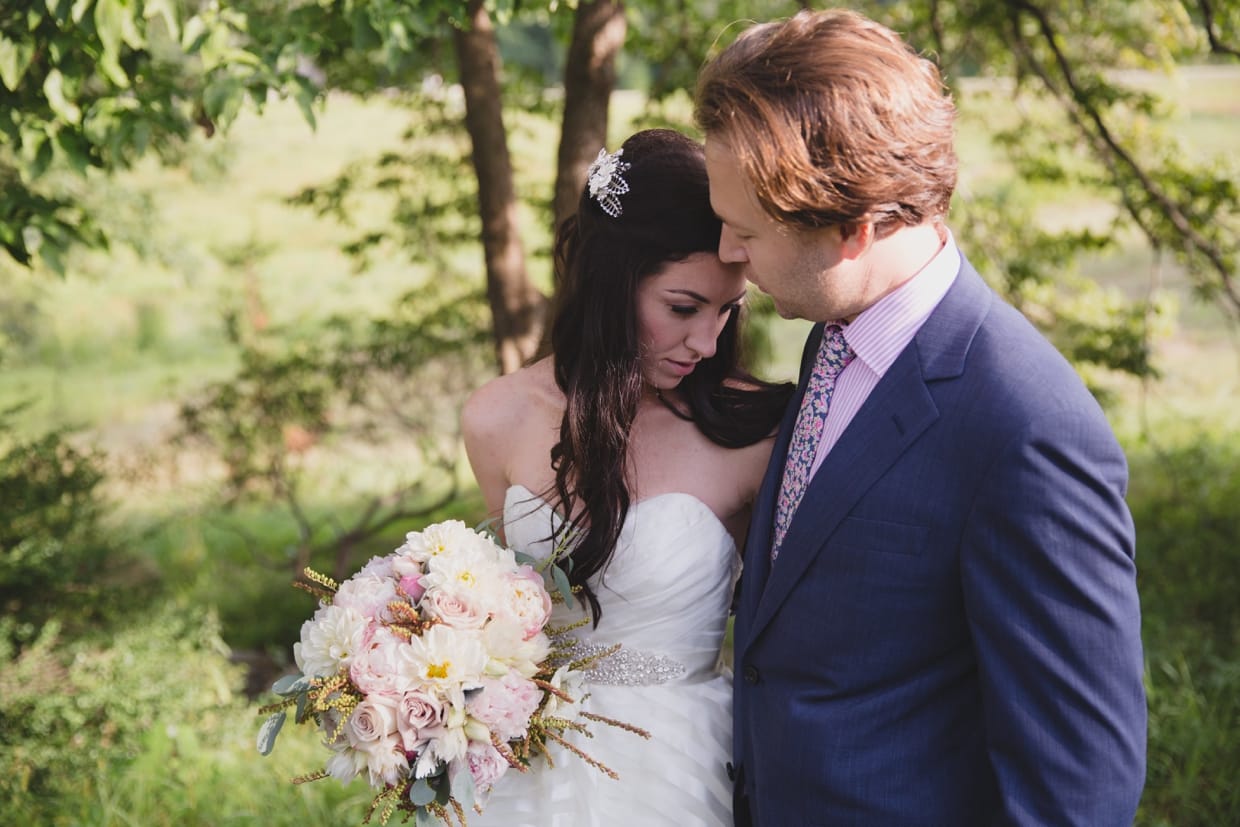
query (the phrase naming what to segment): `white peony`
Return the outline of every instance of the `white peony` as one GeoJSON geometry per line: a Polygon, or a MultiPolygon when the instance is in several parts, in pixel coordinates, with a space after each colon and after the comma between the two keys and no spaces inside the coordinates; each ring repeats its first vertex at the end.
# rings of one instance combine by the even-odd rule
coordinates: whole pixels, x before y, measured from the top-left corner
{"type": "Polygon", "coordinates": [[[302,625],[300,641],[294,645],[294,658],[303,675],[311,677],[329,677],[350,666],[353,658],[365,644],[368,619],[354,609],[333,604],[319,609],[312,618],[302,625]]]}
{"type": "Polygon", "coordinates": [[[547,658],[551,651],[551,643],[546,634],[540,632],[526,639],[524,627],[512,621],[503,621],[498,618],[486,626],[482,632],[483,645],[491,660],[486,672],[494,676],[503,676],[511,667],[528,679],[539,671],[538,664],[547,658]]]}
{"type": "Polygon", "coordinates": [[[552,600],[544,585],[542,576],[530,566],[521,566],[516,570],[505,574],[502,579],[495,611],[495,618],[517,623],[523,629],[523,637],[529,639],[541,632],[552,614],[552,600]]]}
{"type": "Polygon", "coordinates": [[[384,578],[393,578],[393,568],[395,560],[394,555],[373,556],[354,576],[368,576],[384,578]]]}
{"type": "Polygon", "coordinates": [[[394,696],[408,688],[400,683],[397,669],[398,651],[407,644],[404,640],[382,625],[373,625],[368,629],[363,645],[354,656],[348,670],[354,686],[364,694],[380,693],[394,696]]]}
{"type": "Polygon", "coordinates": [[[450,520],[430,525],[421,532],[411,532],[406,535],[406,543],[396,550],[398,555],[406,555],[415,563],[425,563],[429,560],[456,552],[463,548],[475,546],[482,537],[459,520],[450,520]]]}
{"type": "Polygon", "coordinates": [[[490,606],[497,602],[506,572],[494,553],[494,548],[477,544],[456,549],[450,554],[438,556],[427,561],[425,574],[420,581],[427,591],[442,590],[474,605],[490,606]]]}
{"type": "Polygon", "coordinates": [[[341,583],[333,599],[333,605],[354,609],[365,617],[386,620],[392,619],[387,609],[388,603],[404,599],[397,591],[397,581],[387,577],[359,574],[341,583]]]}

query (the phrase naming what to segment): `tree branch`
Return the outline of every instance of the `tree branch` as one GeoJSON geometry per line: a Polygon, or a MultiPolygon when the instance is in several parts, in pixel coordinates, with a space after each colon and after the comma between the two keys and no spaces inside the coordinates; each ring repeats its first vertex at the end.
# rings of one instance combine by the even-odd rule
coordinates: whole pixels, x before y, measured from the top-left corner
{"type": "Polygon", "coordinates": [[[1125,208],[1153,246],[1160,247],[1162,243],[1155,230],[1141,216],[1140,205],[1133,200],[1123,186],[1120,167],[1126,168],[1158,209],[1162,211],[1189,247],[1198,251],[1204,256],[1218,276],[1221,289],[1231,306],[1232,313],[1240,315],[1240,296],[1221,250],[1202,235],[1193,224],[1183,206],[1167,195],[1113,135],[1100,110],[1092,104],[1076,79],[1069,61],[1059,46],[1058,34],[1044,10],[1026,0],[1008,0],[1012,15],[1013,45],[1028,67],[1061,104],[1073,123],[1093,146],[1095,153],[1111,173],[1120,191],[1125,208]],[[1046,68],[1032,53],[1020,30],[1019,14],[1022,10],[1033,17],[1070,94],[1066,94],[1052,78],[1046,68]]]}
{"type": "Polygon", "coordinates": [[[1198,6],[1202,15],[1204,26],[1212,54],[1220,54],[1240,58],[1240,50],[1223,42],[1217,30],[1213,7],[1210,0],[1198,0],[1198,6]]]}

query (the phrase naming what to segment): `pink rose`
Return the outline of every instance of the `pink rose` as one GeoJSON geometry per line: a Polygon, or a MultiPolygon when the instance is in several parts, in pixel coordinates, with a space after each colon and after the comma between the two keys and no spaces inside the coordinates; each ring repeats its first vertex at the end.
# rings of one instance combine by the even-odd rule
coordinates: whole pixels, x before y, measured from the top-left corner
{"type": "Polygon", "coordinates": [[[440,620],[448,626],[456,629],[467,630],[481,629],[488,618],[487,614],[479,610],[466,600],[443,589],[435,589],[428,592],[422,599],[421,608],[428,614],[440,620]]]}
{"type": "Polygon", "coordinates": [[[344,731],[350,743],[354,748],[368,752],[375,744],[396,734],[396,699],[380,695],[373,695],[367,697],[360,702],[346,721],[344,731]]]}
{"type": "Polygon", "coordinates": [[[544,693],[537,685],[514,670],[510,670],[502,679],[486,677],[482,679],[482,689],[472,696],[467,706],[469,714],[484,725],[503,742],[525,737],[530,717],[536,711],[544,693]]]}
{"type": "Polygon", "coordinates": [[[409,753],[417,752],[432,738],[437,737],[443,733],[445,712],[443,705],[432,695],[417,690],[405,692],[401,697],[397,705],[396,727],[401,737],[404,748],[409,753]]]}

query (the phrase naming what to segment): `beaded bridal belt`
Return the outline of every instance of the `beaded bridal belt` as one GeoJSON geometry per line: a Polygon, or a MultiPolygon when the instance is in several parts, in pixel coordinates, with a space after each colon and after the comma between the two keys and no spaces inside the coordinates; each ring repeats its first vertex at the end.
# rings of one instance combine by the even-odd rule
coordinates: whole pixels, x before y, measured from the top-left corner
{"type": "MultiPolygon", "coordinates": [[[[584,671],[589,681],[596,684],[631,686],[659,685],[683,678],[688,674],[688,668],[682,663],[672,658],[629,648],[623,646],[613,653],[601,658],[584,671]]],[[[614,644],[579,644],[571,650],[574,660],[596,656],[614,648],[614,644]]]]}

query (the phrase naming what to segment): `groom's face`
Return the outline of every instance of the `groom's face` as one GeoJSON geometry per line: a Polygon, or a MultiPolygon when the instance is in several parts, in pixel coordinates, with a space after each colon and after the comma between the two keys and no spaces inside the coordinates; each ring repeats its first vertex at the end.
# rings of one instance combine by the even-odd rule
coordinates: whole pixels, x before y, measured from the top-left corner
{"type": "Polygon", "coordinates": [[[862,273],[858,263],[848,257],[839,229],[803,230],[778,221],[761,207],[754,190],[731,147],[724,141],[708,136],[706,143],[706,159],[712,208],[723,222],[719,250],[721,261],[742,264],[746,278],[771,297],[778,313],[785,318],[801,318],[816,321],[830,321],[852,317],[865,308],[860,295],[862,273]]]}

